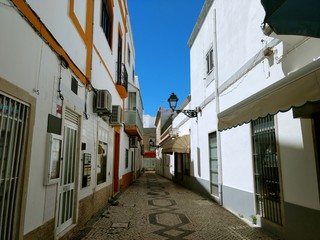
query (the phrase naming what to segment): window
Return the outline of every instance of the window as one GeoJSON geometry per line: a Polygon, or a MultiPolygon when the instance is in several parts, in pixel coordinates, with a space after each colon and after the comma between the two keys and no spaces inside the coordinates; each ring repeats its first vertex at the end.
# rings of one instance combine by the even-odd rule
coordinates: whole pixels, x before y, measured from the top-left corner
{"type": "Polygon", "coordinates": [[[131,57],[131,52],[129,44],[128,45],[128,61],[129,65],[130,63],[131,58],[130,60],[131,57]]]}
{"type": "Polygon", "coordinates": [[[75,79],[72,75],[71,88],[72,92],[74,92],[77,96],[78,90],[78,84],[77,79],[75,79]]]}
{"type": "Polygon", "coordinates": [[[113,13],[110,0],[102,0],[102,4],[101,19],[101,26],[104,32],[110,47],[112,46],[112,41],[113,23],[113,13]]]}
{"type": "Polygon", "coordinates": [[[97,184],[100,184],[106,182],[107,163],[107,148],[108,150],[107,144],[101,141],[99,141],[98,147],[98,151],[97,168],[97,184]]]}
{"type": "Polygon", "coordinates": [[[136,110],[136,92],[129,92],[128,99],[128,110],[136,110]]]}
{"type": "Polygon", "coordinates": [[[214,65],[213,60],[213,49],[211,48],[208,52],[206,56],[207,73],[208,74],[210,74],[213,69],[214,65]]]}
{"type": "Polygon", "coordinates": [[[129,153],[128,149],[126,149],[125,160],[125,168],[127,169],[129,166],[129,153]]]}
{"type": "Polygon", "coordinates": [[[258,213],[263,217],[275,223],[280,225],[282,224],[281,209],[281,203],[280,188],[278,155],[277,151],[275,134],[274,117],[269,115],[266,117],[257,119],[252,122],[252,131],[253,153],[254,169],[255,191],[256,204],[258,213]]]}

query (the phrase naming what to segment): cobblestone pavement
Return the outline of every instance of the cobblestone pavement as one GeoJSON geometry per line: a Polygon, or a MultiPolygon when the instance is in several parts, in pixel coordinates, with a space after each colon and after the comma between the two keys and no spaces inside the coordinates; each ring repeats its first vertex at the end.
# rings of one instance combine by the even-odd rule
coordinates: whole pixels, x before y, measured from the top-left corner
{"type": "Polygon", "coordinates": [[[115,239],[119,240],[128,239],[132,240],[137,239],[155,240],[159,239],[205,239],[242,240],[261,239],[265,240],[278,239],[257,228],[253,228],[217,204],[196,194],[195,193],[153,173],[145,173],[132,185],[120,195],[118,206],[108,206],[103,213],[93,220],[83,229],[72,238],[74,240],[115,239]]]}

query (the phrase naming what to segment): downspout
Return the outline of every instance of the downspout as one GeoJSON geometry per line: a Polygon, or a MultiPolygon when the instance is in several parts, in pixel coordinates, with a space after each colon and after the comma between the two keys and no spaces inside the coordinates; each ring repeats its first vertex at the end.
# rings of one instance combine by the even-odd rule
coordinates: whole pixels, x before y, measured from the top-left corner
{"type": "Polygon", "coordinates": [[[222,186],[223,182],[222,177],[222,164],[221,143],[221,134],[219,130],[218,132],[218,115],[220,111],[219,96],[219,85],[218,76],[219,78],[218,71],[218,58],[217,49],[218,51],[217,42],[217,38],[216,17],[216,9],[214,9],[213,12],[213,32],[214,36],[213,37],[214,41],[213,45],[214,59],[215,69],[214,73],[215,83],[215,89],[216,109],[216,120],[217,124],[216,126],[217,132],[216,130],[217,140],[217,147],[218,167],[218,182],[219,200],[219,204],[223,206],[223,201],[222,186]]]}

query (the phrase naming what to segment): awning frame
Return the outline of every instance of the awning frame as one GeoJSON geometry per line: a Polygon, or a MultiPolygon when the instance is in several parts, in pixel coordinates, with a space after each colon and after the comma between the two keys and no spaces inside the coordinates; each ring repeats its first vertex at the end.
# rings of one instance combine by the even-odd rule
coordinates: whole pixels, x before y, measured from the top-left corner
{"type": "Polygon", "coordinates": [[[270,114],[273,115],[279,112],[284,112],[289,110],[293,107],[299,107],[303,105],[307,102],[312,102],[320,100],[320,59],[317,60],[298,70],[290,74],[282,79],[258,92],[218,114],[218,120],[219,118],[218,127],[219,131],[221,131],[247,123],[260,117],[264,117],[270,114]],[[290,95],[283,98],[279,95],[290,92],[290,95]],[[277,102],[273,102],[276,98],[277,102]],[[268,103],[272,102],[272,104],[268,103]]]}

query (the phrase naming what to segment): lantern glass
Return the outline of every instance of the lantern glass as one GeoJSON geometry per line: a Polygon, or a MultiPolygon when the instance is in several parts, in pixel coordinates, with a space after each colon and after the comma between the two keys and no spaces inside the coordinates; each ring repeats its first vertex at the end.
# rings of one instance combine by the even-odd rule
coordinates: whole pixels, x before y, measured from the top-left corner
{"type": "Polygon", "coordinates": [[[174,111],[177,105],[178,99],[178,97],[173,93],[171,93],[170,97],[168,99],[169,104],[170,108],[174,111]]]}

